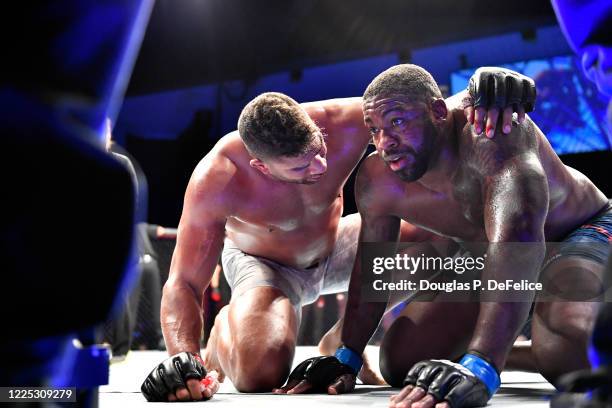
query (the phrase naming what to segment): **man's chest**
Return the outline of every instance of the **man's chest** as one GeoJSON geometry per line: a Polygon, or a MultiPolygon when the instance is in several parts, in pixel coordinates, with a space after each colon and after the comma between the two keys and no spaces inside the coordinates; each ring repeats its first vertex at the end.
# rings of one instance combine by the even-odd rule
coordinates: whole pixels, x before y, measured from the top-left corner
{"type": "Polygon", "coordinates": [[[403,218],[409,222],[440,234],[446,236],[465,241],[475,241],[485,239],[484,222],[484,213],[482,183],[476,175],[467,171],[460,169],[449,181],[445,188],[435,191],[420,187],[417,192],[407,193],[407,198],[404,205],[403,218]]]}
{"type": "Polygon", "coordinates": [[[320,186],[311,185],[307,190],[296,188],[277,188],[259,189],[253,193],[241,198],[235,212],[230,218],[230,223],[245,229],[265,229],[269,231],[288,232],[306,228],[312,228],[329,221],[329,218],[338,212],[342,212],[343,200],[341,192],[343,187],[334,183],[330,185],[320,182],[320,186]]]}

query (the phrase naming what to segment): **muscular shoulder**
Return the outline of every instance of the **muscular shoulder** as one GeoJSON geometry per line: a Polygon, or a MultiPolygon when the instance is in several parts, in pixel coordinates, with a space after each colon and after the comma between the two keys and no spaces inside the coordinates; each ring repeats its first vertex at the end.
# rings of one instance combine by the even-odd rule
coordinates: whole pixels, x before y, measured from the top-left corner
{"type": "Polygon", "coordinates": [[[405,188],[405,183],[400,180],[397,176],[386,167],[376,151],[364,159],[361,164],[358,171],[355,184],[355,196],[360,212],[364,212],[381,215],[386,214],[391,214],[394,205],[400,197],[405,188]]]}
{"type": "Polygon", "coordinates": [[[243,167],[239,161],[241,157],[239,150],[242,144],[235,131],[220,139],[210,152],[200,161],[194,170],[188,184],[185,200],[200,203],[209,210],[213,207],[220,210],[231,210],[231,203],[235,200],[240,187],[240,168],[243,167]]]}
{"type": "Polygon", "coordinates": [[[535,165],[539,166],[538,150],[539,146],[539,131],[531,120],[527,119],[524,123],[520,124],[514,120],[511,132],[505,136],[498,127],[494,138],[487,138],[484,134],[476,135],[473,131],[471,126],[467,125],[463,131],[461,146],[463,158],[469,166],[486,176],[490,176],[497,172],[502,171],[512,165],[525,168],[535,165]]]}
{"type": "Polygon", "coordinates": [[[352,98],[341,98],[318,101],[302,103],[301,105],[313,120],[327,123],[334,122],[341,122],[349,118],[353,118],[354,116],[358,116],[363,124],[362,101],[361,97],[354,97],[352,98]]]}
{"type": "Polygon", "coordinates": [[[481,175],[483,187],[484,201],[495,202],[492,208],[510,208],[517,213],[526,212],[529,208],[540,213],[546,210],[548,202],[548,193],[547,176],[540,160],[539,151],[540,141],[544,136],[529,118],[523,124],[514,123],[512,131],[506,136],[497,131],[494,139],[489,139],[483,136],[478,136],[474,139],[471,166],[476,166],[481,175]]]}
{"type": "Polygon", "coordinates": [[[325,133],[359,135],[364,141],[369,139],[369,135],[363,121],[362,100],[359,96],[354,98],[343,98],[312,102],[301,104],[308,114],[325,133]]]}

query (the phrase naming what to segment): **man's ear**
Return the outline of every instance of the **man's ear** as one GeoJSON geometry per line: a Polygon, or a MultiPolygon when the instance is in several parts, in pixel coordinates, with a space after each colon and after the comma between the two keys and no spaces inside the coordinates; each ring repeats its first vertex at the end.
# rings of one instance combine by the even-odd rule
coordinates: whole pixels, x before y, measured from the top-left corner
{"type": "Polygon", "coordinates": [[[250,166],[258,170],[264,174],[265,175],[269,175],[270,171],[266,164],[262,161],[259,159],[255,158],[250,160],[250,166]]]}
{"type": "Polygon", "coordinates": [[[432,101],[431,105],[431,109],[433,116],[436,121],[440,120],[444,120],[446,119],[448,114],[448,110],[445,101],[441,98],[437,98],[432,101]]]}

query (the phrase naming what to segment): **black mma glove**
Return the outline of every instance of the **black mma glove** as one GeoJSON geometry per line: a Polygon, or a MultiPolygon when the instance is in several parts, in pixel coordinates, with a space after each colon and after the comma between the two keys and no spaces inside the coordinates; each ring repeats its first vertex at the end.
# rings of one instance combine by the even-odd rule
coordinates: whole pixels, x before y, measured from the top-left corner
{"type": "Polygon", "coordinates": [[[186,380],[193,379],[201,380],[206,376],[207,372],[200,357],[198,355],[188,352],[181,352],[165,360],[155,368],[151,372],[144,381],[141,387],[141,392],[149,402],[153,402],[168,401],[168,394],[174,393],[179,388],[186,388],[186,380]]]}
{"type": "Polygon", "coordinates": [[[341,375],[349,374],[355,377],[357,374],[354,369],[347,365],[342,363],[334,356],[322,356],[307,359],[298,365],[291,373],[286,384],[297,383],[305,380],[312,385],[311,391],[316,392],[326,392],[328,387],[334,383],[341,375]]]}
{"type": "Polygon", "coordinates": [[[517,112],[520,105],[524,107],[525,112],[529,112],[533,111],[536,97],[536,89],[534,81],[530,78],[512,70],[492,67],[480,67],[470,79],[468,89],[474,101],[474,107],[480,107],[489,108],[494,106],[502,110],[506,107],[512,106],[514,111],[517,112]]]}
{"type": "Polygon", "coordinates": [[[435,398],[437,402],[447,401],[452,408],[484,407],[499,387],[500,381],[498,373],[488,362],[477,356],[470,354],[466,354],[459,364],[446,360],[428,360],[417,363],[409,371],[404,382],[404,386],[409,385],[421,387],[435,398]]]}

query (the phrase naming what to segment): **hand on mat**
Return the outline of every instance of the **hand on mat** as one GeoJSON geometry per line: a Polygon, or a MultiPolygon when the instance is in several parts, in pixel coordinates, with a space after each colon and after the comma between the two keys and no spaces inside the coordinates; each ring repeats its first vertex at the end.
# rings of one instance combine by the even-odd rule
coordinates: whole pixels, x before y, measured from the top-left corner
{"type": "Polygon", "coordinates": [[[208,399],[212,397],[219,389],[218,375],[216,371],[207,372],[199,355],[187,352],[183,352],[168,358],[152,370],[143,383],[140,390],[147,400],[151,402],[172,401],[186,401],[208,399]]]}
{"type": "Polygon", "coordinates": [[[446,360],[427,360],[415,364],[408,373],[404,382],[404,387],[399,394],[392,396],[390,402],[390,408],[461,408],[485,406],[490,398],[487,386],[469,370],[462,365],[446,360]]]}
{"type": "Polygon", "coordinates": [[[493,67],[483,67],[478,69],[470,79],[468,89],[470,94],[463,99],[464,111],[469,123],[473,124],[476,133],[480,134],[484,129],[487,137],[493,137],[500,113],[502,110],[502,130],[504,134],[510,133],[512,126],[512,118],[513,112],[517,112],[519,124],[525,120],[525,112],[533,112],[536,95],[535,82],[530,78],[512,70],[493,67]]]}
{"type": "Polygon", "coordinates": [[[335,356],[322,356],[307,359],[298,365],[290,374],[286,385],[278,389],[272,391],[277,394],[297,394],[311,392],[327,393],[332,395],[350,392],[354,389],[356,381],[356,373],[351,367],[342,363],[335,356]]]}

